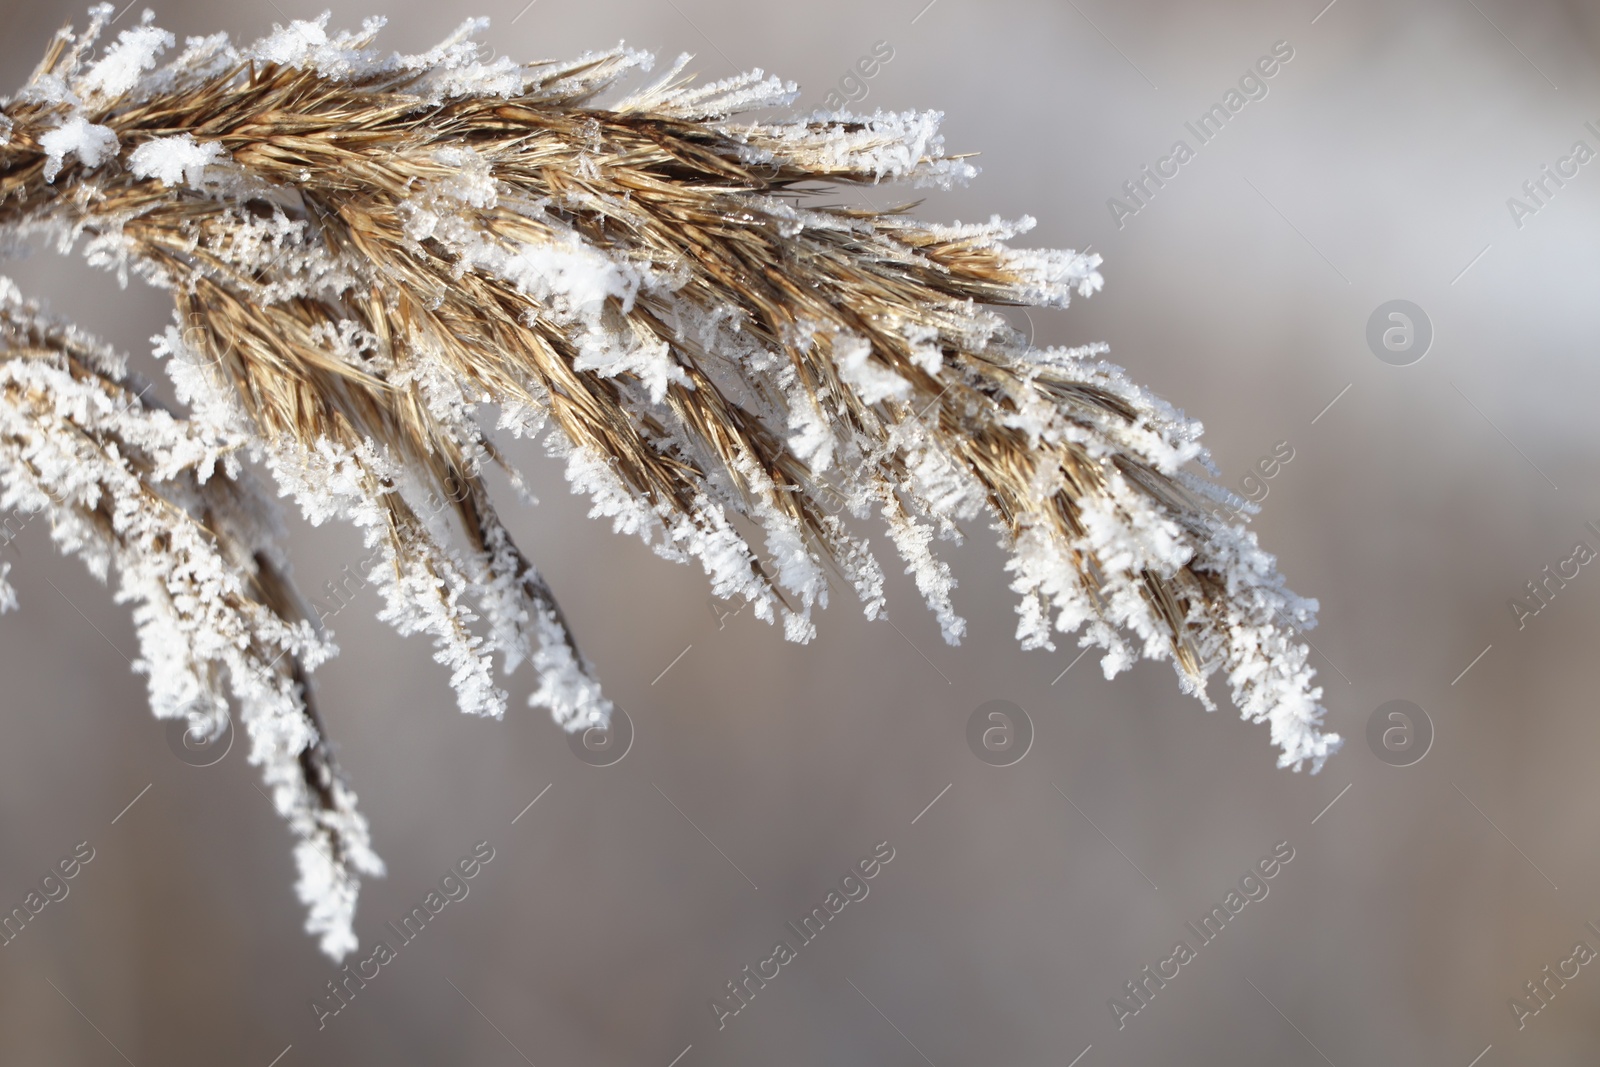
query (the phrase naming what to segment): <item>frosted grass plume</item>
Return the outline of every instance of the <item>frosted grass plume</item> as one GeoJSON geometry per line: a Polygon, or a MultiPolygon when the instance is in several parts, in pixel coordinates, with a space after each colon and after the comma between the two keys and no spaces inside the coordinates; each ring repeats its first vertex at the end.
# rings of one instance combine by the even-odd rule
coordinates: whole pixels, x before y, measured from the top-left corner
{"type": "Polygon", "coordinates": [[[379,50],[377,18],[350,32],[300,20],[246,46],[220,34],[178,42],[147,17],[90,59],[113,9],[97,5],[82,32],[64,27],[23,89],[0,103],[0,228],[12,239],[43,235],[100,266],[171,291],[175,324],[154,340],[182,409],[167,413],[125,388],[121,360],[42,317],[12,290],[0,389],[7,426],[0,457],[7,504],[49,512],[63,546],[116,573],[136,610],[156,714],[216,722],[231,693],[283,813],[300,834],[301,893],[324,949],[337,958],[354,947],[355,874],[381,871],[310,705],[306,673],[331,651],[292,595],[271,502],[249,478],[263,468],[310,522],[348,521],[363,533],[385,618],[403,634],[427,633],[466,713],[500,717],[509,701],[491,667],[530,661],[540,680],[531,700],[569,731],[605,723],[611,708],[546,582],[500,522],[483,475],[507,463],[486,430],[540,439],[599,517],[671,560],[699,562],[716,597],[741,600],[792,640],[808,641],[832,589],[849,588],[870,619],[885,611],[884,572],[860,528],[875,512],[949,643],[965,636],[950,568],[931,551],[985,519],[1005,549],[1025,648],[1053,648],[1058,634],[1101,648],[1108,678],[1142,657],[1173,662],[1181,686],[1211,708],[1206,682],[1221,671],[1242,716],[1268,725],[1282,766],[1318,768],[1335,748],[1297,629],[1312,626],[1316,604],[1291,593],[1251,531],[1209,514],[1228,494],[1211,483],[1199,424],[1132,383],[1098,345],[1037,349],[1005,323],[1001,307],[1061,307],[1102,287],[1098,255],[1010,246],[1033,219],[945,225],[829,202],[841,187],[884,184],[948,187],[977,173],[965,157],[945,155],[937,112],[790,114],[797,87],[758,71],[695,86],[683,56],[655,81],[624,87],[653,60],[621,46],[561,62],[482,61],[474,19],[432,50],[408,56],[379,50]],[[171,581],[203,572],[191,594],[172,595],[171,581]]]}

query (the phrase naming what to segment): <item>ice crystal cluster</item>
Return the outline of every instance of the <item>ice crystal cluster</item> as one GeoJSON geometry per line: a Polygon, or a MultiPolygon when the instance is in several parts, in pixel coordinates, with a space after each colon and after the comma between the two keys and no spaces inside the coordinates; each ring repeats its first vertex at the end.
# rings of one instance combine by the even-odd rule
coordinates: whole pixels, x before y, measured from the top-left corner
{"type": "Polygon", "coordinates": [[[652,82],[650,56],[620,47],[564,62],[482,62],[473,21],[424,54],[387,54],[375,46],[380,19],[349,33],[299,20],[246,47],[221,34],[178,42],[146,17],[92,54],[113,13],[99,5],[83,31],[60,30],[27,85],[0,103],[0,226],[13,242],[43,236],[99,265],[171,290],[175,320],[153,343],[176,387],[178,411],[153,403],[112,353],[29,305],[9,282],[0,294],[0,505],[48,515],[57,543],[115,582],[134,609],[154,713],[213,731],[235,714],[292,830],[309,928],[335,958],[350,950],[358,877],[382,871],[311,706],[308,674],[332,649],[291,586],[266,476],[311,522],[350,521],[376,556],[383,617],[403,633],[428,634],[466,713],[501,716],[508,700],[491,667],[530,661],[540,680],[531,700],[569,730],[605,722],[610,709],[549,588],[497,518],[483,475],[504,462],[492,434],[538,438],[601,517],[669,559],[699,563],[717,597],[741,599],[793,641],[807,641],[832,585],[850,588],[871,618],[885,610],[884,574],[863,529],[875,515],[950,643],[964,636],[950,569],[931,550],[985,520],[1007,551],[1023,646],[1051,648],[1058,634],[1101,649],[1108,678],[1142,657],[1172,660],[1183,688],[1207,704],[1206,681],[1220,670],[1243,717],[1268,723],[1283,766],[1318,768],[1334,749],[1298,629],[1312,625],[1315,603],[1293,595],[1208,472],[1200,425],[1132,383],[1099,346],[1036,349],[1006,323],[1002,306],[1060,307],[1101,287],[1098,255],[1011,247],[1033,220],[938,225],[908,214],[837,206],[841,185],[952,186],[976,170],[943,150],[938,113],[790,113],[796,87],[758,71],[697,87],[683,58],[652,82]]]}

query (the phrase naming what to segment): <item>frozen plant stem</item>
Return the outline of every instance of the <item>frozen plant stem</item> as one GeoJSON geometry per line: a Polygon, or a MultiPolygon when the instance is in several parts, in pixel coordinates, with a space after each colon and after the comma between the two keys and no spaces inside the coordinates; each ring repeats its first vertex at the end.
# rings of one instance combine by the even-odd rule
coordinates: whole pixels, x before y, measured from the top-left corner
{"type": "Polygon", "coordinates": [[[89,60],[113,8],[98,5],[84,31],[60,30],[25,88],[0,103],[0,226],[12,239],[41,235],[174,293],[174,325],[155,339],[183,410],[168,413],[128,388],[121,361],[29,304],[6,282],[0,326],[0,467],[6,504],[49,514],[58,543],[117,579],[135,609],[154,711],[218,729],[232,695],[280,809],[299,834],[300,890],[324,949],[337,958],[354,946],[355,874],[382,870],[311,711],[305,674],[331,652],[290,586],[271,503],[248,475],[263,466],[313,524],[339,517],[363,531],[389,623],[431,637],[465,712],[501,716],[507,699],[490,669],[531,660],[540,682],[531,699],[569,730],[603,723],[611,711],[548,586],[500,523],[482,477],[501,457],[478,420],[492,406],[501,432],[541,438],[600,516],[674,561],[699,560],[717,597],[737,598],[805,642],[834,581],[850,586],[874,619],[884,610],[883,573],[857,526],[875,511],[950,643],[964,636],[950,570],[929,549],[985,515],[1009,554],[1023,646],[1052,648],[1055,632],[1101,648],[1108,678],[1142,657],[1172,660],[1183,688],[1207,704],[1207,679],[1221,669],[1244,718],[1268,722],[1283,766],[1318,768],[1335,749],[1297,628],[1314,624],[1315,603],[1292,595],[1249,530],[1215,515],[1230,494],[1210,483],[1200,427],[1102,361],[1105,345],[1038,350],[1005,324],[997,306],[1061,307],[1100,288],[1099,256],[1007,246],[1032,220],[936,225],[907,213],[828,206],[839,186],[892,182],[948,187],[976,173],[966,159],[944,156],[937,113],[827,113],[747,121],[740,114],[789,106],[796,88],[757,71],[696,88],[682,58],[660,79],[626,93],[618,85],[652,59],[621,47],[565,62],[480,62],[470,21],[431,52],[387,56],[372,45],[382,21],[330,34],[326,15],[238,47],[221,34],[177,43],[147,17],[89,60]]]}

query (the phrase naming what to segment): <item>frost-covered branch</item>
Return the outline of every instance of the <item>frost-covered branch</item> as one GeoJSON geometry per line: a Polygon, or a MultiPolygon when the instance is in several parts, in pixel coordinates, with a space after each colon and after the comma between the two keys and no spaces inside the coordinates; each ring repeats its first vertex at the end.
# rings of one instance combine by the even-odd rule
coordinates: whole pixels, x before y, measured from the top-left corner
{"type": "Polygon", "coordinates": [[[886,211],[828,206],[840,186],[886,183],[947,187],[976,173],[964,158],[945,155],[936,112],[742,117],[791,105],[796,87],[758,72],[695,87],[681,58],[664,76],[628,92],[623,80],[650,67],[651,57],[619,47],[566,62],[480,62],[473,22],[421,55],[386,54],[374,45],[381,19],[346,33],[299,21],[247,46],[218,35],[178,42],[147,19],[89,58],[112,9],[100,5],[85,32],[61,31],[26,88],[0,105],[0,229],[79,244],[93,262],[172,290],[176,322],[158,342],[195,435],[258,456],[311,521],[352,521],[378,554],[386,620],[431,637],[466,711],[499,716],[506,701],[489,663],[531,660],[542,677],[533,699],[570,730],[604,721],[610,710],[547,585],[496,518],[482,474],[499,457],[484,428],[541,439],[600,516],[672,560],[699,561],[717,596],[741,598],[793,640],[809,640],[834,575],[854,590],[870,618],[884,610],[884,574],[859,526],[876,512],[949,642],[964,636],[952,572],[931,550],[986,516],[1007,551],[1023,646],[1051,648],[1058,633],[1101,648],[1108,677],[1142,657],[1172,661],[1184,689],[1208,704],[1207,679],[1221,671],[1243,716],[1268,723],[1283,766],[1318,768],[1335,749],[1297,630],[1313,624],[1315,603],[1294,596],[1246,527],[1219,521],[1199,424],[1133,384],[1099,346],[1035,349],[1004,322],[1002,306],[1060,307],[1101,287],[1098,255],[1012,247],[1033,220],[941,225],[886,211]]]}
{"type": "MultiPolygon", "coordinates": [[[[120,602],[132,603],[141,654],[134,668],[147,676],[152,709],[161,718],[186,719],[195,733],[215,737],[229,725],[231,695],[250,742],[249,762],[261,766],[277,808],[301,840],[296,849],[301,899],[312,908],[307,926],[333,954],[356,946],[351,924],[360,873],[382,874],[353,794],[338,772],[309,697],[306,673],[332,653],[307,621],[273,541],[269,506],[239,465],[236,454],[243,441],[206,435],[145,398],[125,375],[122,361],[81,333],[49,321],[21,299],[10,279],[0,278],[0,507],[47,515],[57,547],[79,556],[102,581],[115,574],[120,602]]],[[[0,599],[15,604],[8,589],[0,599]]]]}

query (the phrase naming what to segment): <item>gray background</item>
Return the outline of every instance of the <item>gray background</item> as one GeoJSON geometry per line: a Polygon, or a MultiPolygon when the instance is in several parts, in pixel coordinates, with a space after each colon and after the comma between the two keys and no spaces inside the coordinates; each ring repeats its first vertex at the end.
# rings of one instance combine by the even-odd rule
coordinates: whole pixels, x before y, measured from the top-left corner
{"type": "MultiPolygon", "coordinates": [[[[699,576],[588,520],[551,462],[523,452],[543,503],[505,510],[556,588],[604,680],[638,726],[634,750],[613,768],[585,766],[541,713],[518,710],[499,723],[461,717],[425,645],[377,624],[370,589],[334,621],[344,654],[316,675],[320,700],[390,873],[364,888],[356,931],[367,944],[480,839],[498,850],[470,891],[320,1033],[306,1004],[334,972],[301,929],[287,835],[237,749],[203,770],[173,758],[124,657],[136,647],[125,613],[34,524],[8,551],[24,610],[0,620],[0,902],[9,907],[79,839],[99,850],[70,892],[0,954],[0,1063],[253,1065],[308,1064],[655,1065],[765,1064],[1056,1064],[1081,1063],[1584,1064],[1600,1054],[1600,967],[1589,966],[1519,1033],[1506,1001],[1600,921],[1594,686],[1600,579],[1589,567],[1520,632],[1506,602],[1600,521],[1598,162],[1518,230],[1505,201],[1600,121],[1600,10],[1591,4],[1456,0],[1263,3],[773,2],[561,0],[431,4],[390,5],[389,48],[424,48],[472,13],[495,17],[487,42],[516,58],[564,57],[623,38],[667,60],[688,49],[708,79],[756,65],[800,81],[810,107],[879,39],[896,49],[862,106],[941,108],[950,150],[982,152],[972,187],[927,198],[925,217],[1037,216],[1028,244],[1102,251],[1106,290],[1064,312],[1033,313],[1041,342],[1106,341],[1135,378],[1202,420],[1230,485],[1282,440],[1295,448],[1255,523],[1297,591],[1322,599],[1317,666],[1344,749],[1318,777],[1276,770],[1266,731],[1181,696],[1167,666],[1144,664],[1109,684],[1075,651],[1020,653],[999,554],[981,523],[954,559],[971,639],[948,649],[906,578],[891,579],[893,627],[837,605],[806,648],[744,614],[719,622],[699,576]],[[706,1004],[881,839],[898,851],[870,889],[720,1033],[706,1004]],[[1276,841],[1297,849],[1271,889],[1119,1033],[1106,1001],[1169,948],[1276,841]],[[1121,231],[1105,203],[1281,38],[1296,55],[1253,102],[1121,231]],[[991,698],[1017,701],[1037,726],[1033,751],[1011,768],[988,767],[965,747],[967,715],[991,698]],[[1396,297],[1421,304],[1437,331],[1431,353],[1411,367],[1385,366],[1363,341],[1372,309],[1396,297]],[[1415,767],[1385,766],[1364,744],[1367,716],[1393,698],[1426,708],[1437,739],[1415,767]]],[[[5,267],[23,286],[141,357],[167,317],[164,296],[46,253],[5,267]]],[[[280,2],[164,5],[157,21],[180,34],[226,30],[249,38],[318,7],[280,2]]],[[[1,2],[5,82],[18,85],[75,3],[1,2]]],[[[294,528],[298,578],[312,592],[360,555],[349,530],[294,528]]],[[[352,26],[371,9],[338,3],[334,24],[352,26]]]]}

